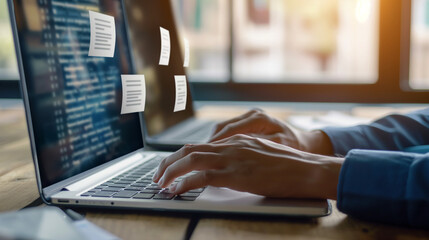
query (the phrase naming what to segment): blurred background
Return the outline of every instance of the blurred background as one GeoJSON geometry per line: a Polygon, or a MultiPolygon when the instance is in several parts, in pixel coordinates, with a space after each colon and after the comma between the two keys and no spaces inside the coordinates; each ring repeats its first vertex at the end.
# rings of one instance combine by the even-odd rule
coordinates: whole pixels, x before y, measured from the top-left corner
{"type": "MultiPolygon", "coordinates": [[[[429,89],[429,37],[429,0],[395,1],[381,0],[201,0],[171,0],[174,6],[174,13],[181,37],[189,39],[191,50],[191,61],[188,73],[190,81],[201,87],[201,83],[257,84],[282,84],[286,86],[304,84],[309,86],[313,84],[352,85],[360,85],[377,86],[379,81],[395,81],[391,84],[400,86],[406,92],[429,89]],[[381,13],[388,15],[390,11],[403,12],[396,16],[401,21],[396,27],[407,26],[406,30],[400,28],[401,37],[407,39],[408,46],[401,45],[401,65],[406,65],[406,73],[401,73],[402,78],[394,79],[388,76],[382,76],[383,62],[379,47],[390,43],[386,36],[382,43],[381,13]],[[404,8],[410,10],[404,15],[404,8]]],[[[0,80],[18,80],[15,57],[6,0],[0,0],[0,80]]]]}
{"type": "Polygon", "coordinates": [[[415,89],[429,89],[429,0],[413,0],[412,11],[411,35],[410,64],[410,86],[415,89]]]}
{"type": "Polygon", "coordinates": [[[220,81],[226,81],[231,73],[234,81],[293,82],[322,82],[367,83],[376,82],[378,75],[378,29],[379,7],[378,0],[234,0],[231,6],[228,0],[174,0],[176,17],[182,33],[190,39],[192,48],[192,65],[189,73],[194,80],[210,79],[220,81]],[[232,74],[229,70],[228,54],[230,42],[229,24],[233,25],[233,39],[232,74]],[[232,10],[232,16],[228,13],[232,10]]]}
{"type": "Polygon", "coordinates": [[[18,75],[16,58],[12,36],[12,34],[9,20],[8,9],[6,2],[6,0],[0,0],[0,80],[7,80],[18,79],[18,75]]]}

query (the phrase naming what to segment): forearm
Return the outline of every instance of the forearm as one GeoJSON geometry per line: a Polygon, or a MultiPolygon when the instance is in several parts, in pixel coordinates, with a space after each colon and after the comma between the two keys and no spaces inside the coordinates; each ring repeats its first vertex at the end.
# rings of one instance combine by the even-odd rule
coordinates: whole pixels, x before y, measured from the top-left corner
{"type": "Polygon", "coordinates": [[[350,150],[355,149],[388,150],[402,151],[406,148],[413,146],[424,145],[429,145],[429,109],[413,112],[406,115],[391,115],[380,119],[368,125],[363,125],[351,127],[339,128],[331,127],[322,129],[330,139],[330,140],[334,154],[346,155],[350,150]]]}

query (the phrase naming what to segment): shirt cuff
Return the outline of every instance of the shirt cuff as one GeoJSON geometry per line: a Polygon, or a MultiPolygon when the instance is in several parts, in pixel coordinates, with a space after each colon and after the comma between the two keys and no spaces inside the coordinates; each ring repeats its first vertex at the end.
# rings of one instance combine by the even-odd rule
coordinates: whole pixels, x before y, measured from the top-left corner
{"type": "Polygon", "coordinates": [[[352,127],[339,128],[335,127],[328,127],[321,130],[325,132],[330,139],[333,147],[334,153],[337,155],[345,156],[352,149],[372,149],[368,141],[360,126],[356,126],[352,127]]]}
{"type": "Polygon", "coordinates": [[[408,224],[409,220],[407,217],[407,203],[406,198],[407,182],[410,166],[415,158],[415,154],[387,151],[351,150],[347,155],[341,170],[337,192],[337,206],[339,210],[347,214],[364,219],[399,224],[408,224]]]}

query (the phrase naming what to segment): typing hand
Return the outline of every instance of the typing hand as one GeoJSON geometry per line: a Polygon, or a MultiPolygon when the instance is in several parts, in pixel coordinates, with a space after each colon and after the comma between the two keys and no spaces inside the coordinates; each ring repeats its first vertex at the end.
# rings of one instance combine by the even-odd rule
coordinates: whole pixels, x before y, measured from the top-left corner
{"type": "Polygon", "coordinates": [[[261,110],[256,109],[250,111],[243,115],[224,122],[217,125],[210,141],[212,143],[238,134],[242,134],[258,138],[262,138],[303,151],[313,153],[327,155],[332,155],[333,153],[332,144],[328,136],[324,132],[319,130],[308,132],[298,130],[287,124],[269,116],[261,110]]]}
{"type": "Polygon", "coordinates": [[[196,174],[186,177],[176,185],[169,187],[176,195],[190,190],[207,186],[226,187],[239,191],[247,192],[272,197],[315,198],[336,198],[336,192],[339,173],[343,159],[313,154],[304,152],[260,138],[256,138],[244,135],[236,135],[213,143],[198,145],[187,145],[177,152],[171,155],[162,161],[153,179],[162,187],[167,187],[178,177],[196,170],[196,174]]]}
{"type": "Polygon", "coordinates": [[[301,134],[299,131],[276,119],[269,116],[261,110],[257,109],[256,110],[252,110],[243,115],[221,123],[217,124],[210,142],[213,142],[230,137],[237,134],[243,134],[255,137],[262,138],[298,149],[302,149],[299,138],[301,134]]]}

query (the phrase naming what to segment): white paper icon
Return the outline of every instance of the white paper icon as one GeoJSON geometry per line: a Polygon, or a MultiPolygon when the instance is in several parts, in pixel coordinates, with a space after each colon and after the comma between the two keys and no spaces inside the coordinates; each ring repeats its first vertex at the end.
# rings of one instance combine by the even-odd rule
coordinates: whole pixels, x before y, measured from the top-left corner
{"type": "Polygon", "coordinates": [[[184,67],[189,67],[190,57],[190,44],[188,40],[188,39],[185,38],[184,41],[185,48],[184,55],[184,67]]]}
{"type": "Polygon", "coordinates": [[[168,66],[169,64],[171,45],[170,40],[170,36],[169,31],[161,27],[160,26],[161,42],[161,52],[160,56],[159,65],[161,65],[168,66]]]}
{"type": "Polygon", "coordinates": [[[94,57],[114,57],[115,48],[116,40],[116,35],[115,22],[114,17],[96,12],[89,11],[90,23],[90,29],[91,33],[90,40],[89,56],[94,57]]]}
{"type": "Polygon", "coordinates": [[[144,112],[145,108],[146,96],[145,75],[121,75],[122,81],[122,90],[123,94],[121,114],[124,114],[140,112],[144,112]]]}
{"type": "Polygon", "coordinates": [[[175,76],[176,99],[175,102],[174,112],[182,111],[186,109],[187,97],[187,87],[186,76],[180,75],[177,76],[175,76]]]}

